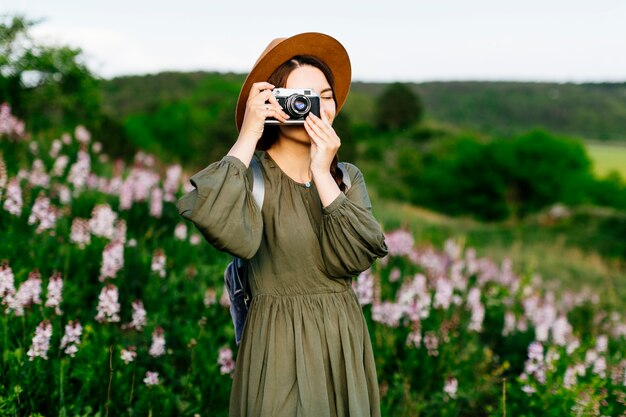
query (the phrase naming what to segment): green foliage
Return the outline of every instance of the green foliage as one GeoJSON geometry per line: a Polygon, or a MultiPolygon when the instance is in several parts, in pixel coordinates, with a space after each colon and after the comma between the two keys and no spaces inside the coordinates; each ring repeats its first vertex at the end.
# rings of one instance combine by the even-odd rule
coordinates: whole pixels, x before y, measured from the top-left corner
{"type": "Polygon", "coordinates": [[[391,83],[383,92],[377,100],[376,123],[378,128],[385,130],[398,130],[406,128],[416,123],[421,119],[423,110],[418,97],[406,84],[398,83],[391,83]]]}
{"type": "Polygon", "coordinates": [[[82,61],[82,53],[80,49],[63,46],[53,46],[41,44],[32,40],[28,32],[37,23],[20,16],[2,15],[0,19],[0,102],[8,102],[16,115],[23,119],[31,132],[35,133],[50,130],[69,129],[81,123],[93,128],[99,127],[101,114],[101,103],[99,83],[82,61]]]}
{"type": "MultiPolygon", "coordinates": [[[[380,190],[383,196],[406,200],[452,215],[470,214],[484,220],[502,220],[511,216],[524,217],[556,202],[572,205],[587,203],[623,208],[626,195],[626,187],[617,176],[599,180],[591,174],[591,165],[582,142],[568,138],[556,136],[537,130],[511,139],[489,140],[466,134],[459,134],[420,145],[406,141],[400,146],[388,146],[377,155],[369,153],[365,155],[382,159],[392,158],[387,166],[392,167],[387,175],[381,178],[382,183],[389,184],[380,190]]],[[[381,150],[378,145],[370,148],[381,150]]]]}

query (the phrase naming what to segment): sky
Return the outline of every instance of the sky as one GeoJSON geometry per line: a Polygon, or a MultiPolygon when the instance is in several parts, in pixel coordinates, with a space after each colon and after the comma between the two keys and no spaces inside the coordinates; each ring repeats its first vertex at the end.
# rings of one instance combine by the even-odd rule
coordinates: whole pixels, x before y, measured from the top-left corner
{"type": "Polygon", "coordinates": [[[213,71],[246,73],[272,39],[310,31],[326,33],[338,39],[346,48],[351,58],[354,81],[413,82],[462,80],[489,80],[575,82],[626,82],[626,0],[342,0],[293,1],[129,0],[86,1],[82,0],[0,0],[0,14],[22,14],[31,19],[43,19],[32,30],[33,36],[42,42],[68,45],[82,49],[89,67],[103,78],[166,71],[213,71]]]}

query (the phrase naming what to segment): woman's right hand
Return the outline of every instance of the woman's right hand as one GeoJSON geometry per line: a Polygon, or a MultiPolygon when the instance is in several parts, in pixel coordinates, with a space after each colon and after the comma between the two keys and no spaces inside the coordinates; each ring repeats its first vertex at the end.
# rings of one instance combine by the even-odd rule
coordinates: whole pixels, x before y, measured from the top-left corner
{"type": "Polygon", "coordinates": [[[252,85],[246,104],[246,108],[242,125],[240,131],[239,138],[251,139],[257,141],[261,138],[265,125],[265,118],[272,117],[284,123],[289,117],[283,110],[272,93],[272,90],[275,86],[267,82],[257,82],[252,85]]]}

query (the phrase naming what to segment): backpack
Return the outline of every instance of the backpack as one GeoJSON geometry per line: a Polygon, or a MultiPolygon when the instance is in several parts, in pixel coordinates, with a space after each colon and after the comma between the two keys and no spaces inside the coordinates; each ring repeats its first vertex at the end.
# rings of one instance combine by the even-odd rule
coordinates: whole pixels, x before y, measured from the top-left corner
{"type": "MultiPolygon", "coordinates": [[[[237,345],[240,344],[247,315],[252,297],[250,286],[247,278],[247,261],[235,256],[225,269],[224,276],[225,286],[228,292],[230,303],[230,313],[232,318],[235,331],[235,340],[237,345]]],[[[265,186],[264,179],[260,164],[257,158],[253,156],[250,163],[253,175],[253,180],[251,186],[253,198],[258,207],[262,209],[265,191],[265,186]]],[[[343,181],[346,186],[346,191],[350,188],[351,184],[350,176],[343,163],[339,163],[338,168],[342,171],[343,177],[343,181]]]]}

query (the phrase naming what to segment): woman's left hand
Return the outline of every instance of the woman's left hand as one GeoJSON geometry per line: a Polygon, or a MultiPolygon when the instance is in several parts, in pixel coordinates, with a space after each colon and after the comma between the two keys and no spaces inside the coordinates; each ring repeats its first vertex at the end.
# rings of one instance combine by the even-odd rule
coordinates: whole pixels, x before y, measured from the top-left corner
{"type": "Polygon", "coordinates": [[[341,141],[332,127],[329,115],[322,111],[320,119],[312,113],[306,118],[304,126],[308,134],[311,138],[311,169],[314,175],[317,173],[328,173],[333,159],[341,145],[341,141]]]}

